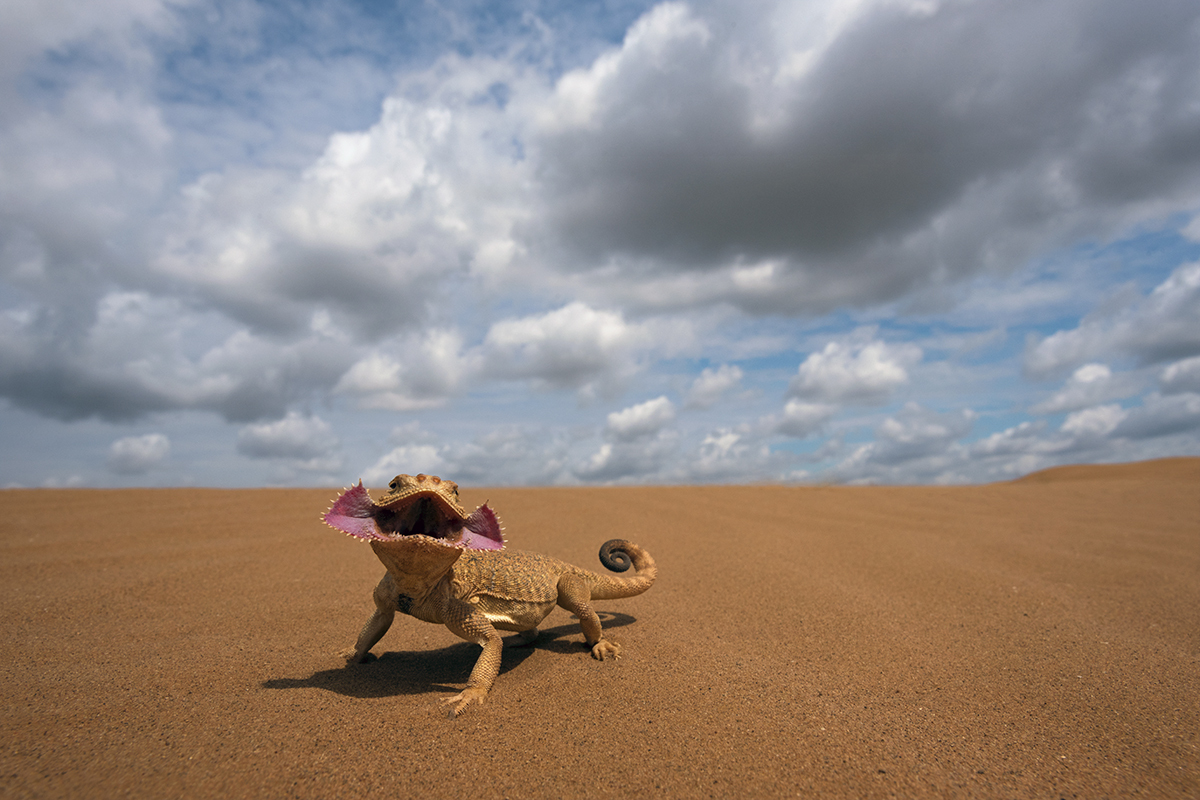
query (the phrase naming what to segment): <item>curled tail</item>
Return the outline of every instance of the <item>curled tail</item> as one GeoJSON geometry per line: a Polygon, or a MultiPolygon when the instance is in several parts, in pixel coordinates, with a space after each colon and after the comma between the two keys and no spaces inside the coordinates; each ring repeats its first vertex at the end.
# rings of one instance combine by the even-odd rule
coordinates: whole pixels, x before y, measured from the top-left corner
{"type": "Polygon", "coordinates": [[[591,599],[596,600],[616,599],[635,596],[649,589],[656,579],[657,573],[656,563],[649,553],[634,543],[620,539],[615,539],[604,542],[599,553],[600,562],[608,569],[615,572],[625,572],[632,566],[637,570],[635,575],[620,578],[604,575],[597,575],[591,593],[591,599]]]}

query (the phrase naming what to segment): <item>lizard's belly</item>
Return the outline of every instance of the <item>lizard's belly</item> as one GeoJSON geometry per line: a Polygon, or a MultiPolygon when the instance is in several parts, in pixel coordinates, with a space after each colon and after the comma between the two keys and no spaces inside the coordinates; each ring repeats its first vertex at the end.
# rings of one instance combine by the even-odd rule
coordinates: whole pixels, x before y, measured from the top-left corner
{"type": "Polygon", "coordinates": [[[473,599],[479,610],[497,630],[525,631],[536,627],[546,618],[556,605],[553,601],[544,602],[511,600],[483,595],[473,599]]]}

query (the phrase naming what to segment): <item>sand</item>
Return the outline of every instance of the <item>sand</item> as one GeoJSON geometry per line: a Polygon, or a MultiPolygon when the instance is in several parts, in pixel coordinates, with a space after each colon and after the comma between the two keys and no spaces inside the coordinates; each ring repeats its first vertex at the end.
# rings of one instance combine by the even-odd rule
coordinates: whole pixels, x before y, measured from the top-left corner
{"type": "Polygon", "coordinates": [[[1010,483],[973,487],[714,487],[463,490],[468,505],[490,500],[505,521],[510,544],[598,569],[597,548],[613,535],[637,540],[657,558],[659,583],[640,597],[598,603],[608,628],[625,652],[617,664],[588,658],[577,625],[565,611],[554,611],[535,647],[506,650],[502,672],[486,704],[449,721],[436,701],[463,686],[479,650],[441,628],[403,617],[376,648],[377,662],[345,668],[334,653],[352,643],[371,609],[370,592],[383,571],[369,548],[320,524],[334,490],[12,490],[0,492],[4,627],[0,785],[4,797],[816,797],[1200,797],[1200,459],[1173,459],[1132,465],[1062,468],[1010,483]]]}

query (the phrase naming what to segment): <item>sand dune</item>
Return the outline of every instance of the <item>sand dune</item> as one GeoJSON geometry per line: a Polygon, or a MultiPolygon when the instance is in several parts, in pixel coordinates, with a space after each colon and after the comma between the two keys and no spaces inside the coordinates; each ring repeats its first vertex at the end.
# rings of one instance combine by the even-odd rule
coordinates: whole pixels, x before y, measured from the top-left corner
{"type": "Polygon", "coordinates": [[[334,490],[13,490],[0,492],[5,639],[0,783],[5,797],[613,797],[617,796],[1040,797],[1200,797],[1200,458],[1055,469],[1011,483],[976,487],[712,487],[464,490],[467,504],[489,500],[505,521],[511,547],[547,553],[596,570],[599,543],[617,535],[644,545],[659,561],[660,581],[644,596],[598,604],[626,656],[614,665],[588,659],[575,621],[556,610],[535,647],[510,650],[488,703],[448,721],[435,701],[463,685],[479,650],[439,628],[406,617],[375,648],[379,661],[346,669],[333,653],[351,644],[371,608],[370,593],[382,570],[369,548],[320,524],[334,490]]]}

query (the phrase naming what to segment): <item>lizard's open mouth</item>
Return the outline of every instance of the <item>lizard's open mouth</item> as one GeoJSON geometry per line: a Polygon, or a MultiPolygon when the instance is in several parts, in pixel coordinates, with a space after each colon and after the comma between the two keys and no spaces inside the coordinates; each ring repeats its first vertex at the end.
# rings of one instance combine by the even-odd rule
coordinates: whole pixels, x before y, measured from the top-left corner
{"type": "Polygon", "coordinates": [[[499,522],[493,511],[485,503],[468,515],[457,500],[457,486],[451,482],[421,475],[415,476],[401,475],[392,482],[389,493],[377,505],[360,482],[342,493],[322,518],[328,525],[358,539],[393,542],[416,538],[459,549],[498,550],[505,546],[499,522]]]}

